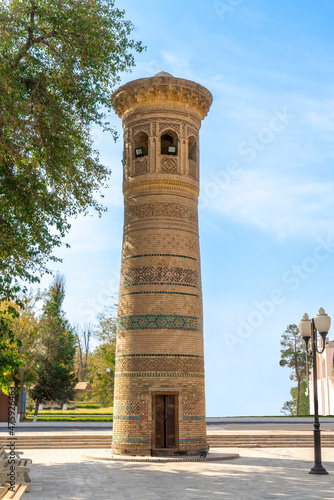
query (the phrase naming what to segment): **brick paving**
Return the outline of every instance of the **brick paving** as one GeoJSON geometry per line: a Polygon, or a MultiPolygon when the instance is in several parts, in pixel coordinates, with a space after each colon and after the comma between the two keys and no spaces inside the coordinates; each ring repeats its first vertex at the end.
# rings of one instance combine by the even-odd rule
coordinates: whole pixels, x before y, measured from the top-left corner
{"type": "Polygon", "coordinates": [[[257,500],[284,499],[302,500],[334,499],[334,451],[330,449],[323,449],[323,463],[329,472],[328,476],[316,476],[307,474],[313,462],[313,449],[284,448],[276,449],[223,449],[219,450],[224,453],[240,453],[240,459],[221,462],[150,463],[104,462],[83,459],[86,450],[25,450],[25,456],[33,459],[30,492],[24,495],[23,500],[125,500],[196,499],[257,500]]]}

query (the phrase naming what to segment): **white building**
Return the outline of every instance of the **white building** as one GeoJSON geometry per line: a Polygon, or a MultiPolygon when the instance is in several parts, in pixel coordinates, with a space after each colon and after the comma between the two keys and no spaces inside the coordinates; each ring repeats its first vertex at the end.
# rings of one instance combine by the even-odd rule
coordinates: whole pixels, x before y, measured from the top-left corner
{"type": "MultiPolygon", "coordinates": [[[[317,355],[317,373],[318,407],[319,415],[334,415],[334,341],[326,341],[326,347],[323,353],[317,355]]],[[[311,368],[310,373],[311,373],[309,385],[310,399],[310,413],[314,415],[313,390],[313,368],[311,368]]],[[[319,341],[319,349],[321,346],[321,338],[319,341]]]]}

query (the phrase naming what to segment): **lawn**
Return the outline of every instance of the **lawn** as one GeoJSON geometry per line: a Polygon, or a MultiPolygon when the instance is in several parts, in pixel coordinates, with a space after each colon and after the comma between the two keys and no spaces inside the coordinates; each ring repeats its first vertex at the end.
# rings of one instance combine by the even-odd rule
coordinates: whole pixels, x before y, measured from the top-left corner
{"type": "MultiPolygon", "coordinates": [[[[58,421],[62,422],[67,421],[74,421],[78,422],[93,421],[100,422],[104,421],[108,422],[113,420],[113,407],[108,407],[106,408],[100,408],[96,409],[88,408],[78,408],[74,410],[40,410],[38,413],[37,421],[43,422],[50,421],[58,421]]],[[[26,418],[22,421],[32,421],[34,413],[34,411],[26,411],[26,418]]]]}

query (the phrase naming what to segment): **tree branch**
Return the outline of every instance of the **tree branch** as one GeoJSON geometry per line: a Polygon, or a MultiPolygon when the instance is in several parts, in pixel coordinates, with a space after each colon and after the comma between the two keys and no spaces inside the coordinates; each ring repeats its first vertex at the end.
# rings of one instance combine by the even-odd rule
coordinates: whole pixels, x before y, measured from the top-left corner
{"type": "Polygon", "coordinates": [[[35,1],[31,0],[30,21],[30,25],[28,28],[28,35],[27,40],[24,46],[19,50],[18,55],[16,59],[16,63],[19,63],[20,61],[29,50],[32,46],[42,42],[47,39],[52,37],[56,34],[55,29],[49,32],[34,38],[35,16],[36,12],[35,7],[35,1]]]}

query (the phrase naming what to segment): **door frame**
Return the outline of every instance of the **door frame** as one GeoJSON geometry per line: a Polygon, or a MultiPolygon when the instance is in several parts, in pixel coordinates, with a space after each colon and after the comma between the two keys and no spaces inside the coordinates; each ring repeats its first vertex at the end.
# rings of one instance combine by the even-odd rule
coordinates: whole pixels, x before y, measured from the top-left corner
{"type": "Polygon", "coordinates": [[[175,390],[166,390],[166,391],[160,390],[152,392],[152,427],[153,425],[152,432],[152,450],[157,452],[161,451],[166,452],[167,450],[171,452],[179,449],[179,391],[175,390]],[[155,436],[156,432],[155,405],[155,395],[165,395],[163,396],[171,395],[175,396],[175,404],[176,408],[175,415],[175,440],[176,448],[155,448],[156,437],[155,436]]]}

